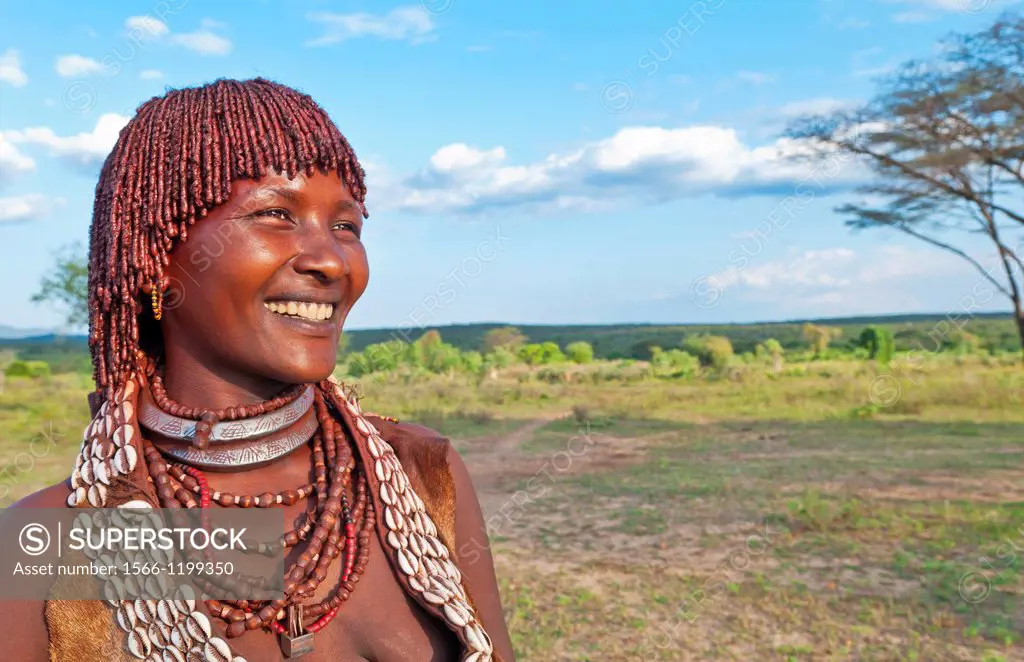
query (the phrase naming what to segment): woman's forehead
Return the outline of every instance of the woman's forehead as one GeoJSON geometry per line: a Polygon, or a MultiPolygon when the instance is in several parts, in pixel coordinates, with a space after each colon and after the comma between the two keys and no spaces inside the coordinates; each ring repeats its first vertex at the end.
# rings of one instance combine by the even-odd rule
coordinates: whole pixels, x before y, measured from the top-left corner
{"type": "Polygon", "coordinates": [[[335,171],[324,173],[315,170],[311,175],[299,172],[293,177],[276,170],[256,179],[245,178],[234,181],[231,186],[231,198],[236,199],[276,197],[297,203],[308,201],[330,199],[355,202],[354,196],[339,173],[335,171]]]}

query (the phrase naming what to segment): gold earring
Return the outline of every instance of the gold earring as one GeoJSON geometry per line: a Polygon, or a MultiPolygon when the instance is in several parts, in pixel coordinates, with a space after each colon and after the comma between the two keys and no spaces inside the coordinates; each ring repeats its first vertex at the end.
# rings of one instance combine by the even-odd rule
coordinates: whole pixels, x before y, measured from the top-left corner
{"type": "Polygon", "coordinates": [[[162,317],[162,304],[163,294],[162,290],[158,285],[154,285],[151,290],[151,301],[154,318],[159,321],[162,317]]]}

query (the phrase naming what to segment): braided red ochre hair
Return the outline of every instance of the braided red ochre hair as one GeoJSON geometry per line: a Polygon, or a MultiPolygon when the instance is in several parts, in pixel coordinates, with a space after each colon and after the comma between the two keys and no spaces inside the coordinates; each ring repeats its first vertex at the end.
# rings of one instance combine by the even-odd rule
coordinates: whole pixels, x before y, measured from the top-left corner
{"type": "Polygon", "coordinates": [[[96,386],[108,399],[139,365],[140,347],[160,344],[159,328],[141,305],[143,293],[160,284],[173,246],[187,238],[188,228],[229,197],[233,180],[258,179],[274,169],[292,177],[300,173],[337,172],[366,216],[364,172],[349,144],[325,112],[310,96],[269,80],[258,78],[244,81],[222,79],[202,86],[173,90],[142,104],[123,130],[103,166],[96,189],[90,237],[89,276],[89,342],[96,386]]]}

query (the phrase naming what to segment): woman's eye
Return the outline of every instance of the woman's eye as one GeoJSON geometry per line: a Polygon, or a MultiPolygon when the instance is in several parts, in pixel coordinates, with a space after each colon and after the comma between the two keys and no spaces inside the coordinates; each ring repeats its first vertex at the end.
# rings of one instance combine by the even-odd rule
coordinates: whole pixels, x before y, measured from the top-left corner
{"type": "Polygon", "coordinates": [[[346,231],[350,231],[358,238],[360,235],[360,229],[356,223],[349,222],[339,222],[334,225],[333,229],[337,230],[346,231]]]}
{"type": "Polygon", "coordinates": [[[275,208],[273,209],[268,209],[261,212],[260,211],[260,215],[273,217],[278,218],[282,220],[290,220],[290,214],[284,209],[275,208]]]}

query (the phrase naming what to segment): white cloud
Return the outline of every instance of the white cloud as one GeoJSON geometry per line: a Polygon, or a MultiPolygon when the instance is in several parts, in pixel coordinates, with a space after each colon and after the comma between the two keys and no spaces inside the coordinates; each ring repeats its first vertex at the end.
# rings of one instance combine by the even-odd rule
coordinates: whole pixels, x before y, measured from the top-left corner
{"type": "Polygon", "coordinates": [[[741,70],[720,81],[715,87],[715,91],[719,93],[735,90],[747,86],[752,86],[759,87],[777,81],[774,75],[763,72],[745,70],[741,70]]]}
{"type": "Polygon", "coordinates": [[[163,78],[164,76],[163,72],[155,69],[147,69],[139,72],[139,78],[145,80],[158,80],[163,78]]]}
{"type": "Polygon", "coordinates": [[[29,221],[46,215],[54,208],[63,204],[63,199],[53,199],[38,193],[18,196],[0,197],[0,223],[9,222],[29,221]]]}
{"type": "Polygon", "coordinates": [[[171,40],[175,43],[195,52],[205,55],[226,55],[232,51],[232,42],[221,36],[209,31],[200,30],[195,32],[172,35],[171,40]]]}
{"type": "Polygon", "coordinates": [[[15,145],[6,138],[4,133],[0,131],[0,181],[4,181],[8,177],[8,173],[13,173],[30,171],[35,168],[35,163],[33,159],[21,153],[15,145]]]}
{"type": "Polygon", "coordinates": [[[163,21],[149,16],[134,16],[126,19],[125,26],[128,30],[130,35],[139,39],[157,39],[166,35],[169,33],[169,28],[163,21]]]}
{"type": "MultiPolygon", "coordinates": [[[[761,290],[798,285],[816,287],[842,287],[850,284],[851,280],[850,276],[836,275],[837,270],[842,271],[853,261],[855,254],[852,250],[842,247],[819,250],[810,250],[802,252],[791,259],[769,262],[744,269],[730,267],[723,272],[714,276],[723,289],[745,286],[761,290]]],[[[760,238],[755,236],[753,243],[761,242],[760,238]]]]}
{"type": "MultiPolygon", "coordinates": [[[[895,245],[886,245],[863,253],[844,247],[833,247],[816,250],[791,249],[788,257],[749,266],[743,269],[732,266],[708,278],[721,291],[736,291],[744,300],[775,304],[785,309],[807,310],[808,306],[825,308],[820,312],[853,314],[868,310],[875,312],[903,311],[919,306],[910,293],[912,282],[924,287],[938,279],[959,278],[970,275],[971,269],[963,260],[931,248],[911,248],[895,245]],[[893,283],[899,283],[902,287],[894,288],[893,283]]],[[[745,236],[736,251],[745,249],[748,255],[759,253],[765,241],[757,236],[748,240],[745,236]]]]}
{"type": "Polygon", "coordinates": [[[27,84],[28,78],[21,66],[21,61],[18,51],[14,49],[8,49],[2,54],[0,54],[0,81],[6,82],[16,87],[21,87],[27,84]]]}
{"type": "Polygon", "coordinates": [[[69,136],[58,136],[50,127],[37,127],[5,132],[5,137],[13,143],[33,144],[47,147],[52,155],[80,168],[91,170],[106,158],[116,141],[120,131],[130,119],[119,114],[109,113],[99,117],[95,128],[91,131],[69,136]]]}
{"type": "Polygon", "coordinates": [[[851,17],[840,20],[835,26],[840,30],[854,30],[865,29],[871,26],[869,21],[855,17],[851,17]]]}
{"type": "Polygon", "coordinates": [[[971,0],[885,0],[892,4],[908,4],[920,6],[932,9],[948,11],[963,11],[965,6],[971,0]]]}
{"type": "Polygon", "coordinates": [[[415,44],[435,39],[434,31],[436,26],[430,13],[421,6],[410,5],[396,8],[385,14],[373,14],[365,12],[342,14],[326,12],[313,12],[306,15],[309,20],[319,23],[324,29],[324,34],[319,38],[309,41],[306,45],[315,46],[331,44],[358,37],[369,36],[387,40],[409,41],[415,44]]]}
{"type": "Polygon", "coordinates": [[[161,41],[166,39],[170,43],[175,44],[203,55],[228,55],[232,50],[234,44],[228,39],[213,31],[227,26],[223,23],[210,19],[202,19],[198,30],[186,33],[172,33],[166,23],[158,19],[147,15],[129,17],[124,23],[131,39],[141,41],[161,41]]]}
{"type": "Polygon", "coordinates": [[[426,168],[403,180],[391,180],[387,194],[380,196],[385,205],[412,212],[444,212],[474,214],[490,209],[537,207],[552,209],[591,207],[633,197],[656,203],[680,198],[708,194],[736,197],[764,194],[791,194],[802,181],[822,195],[864,181],[864,172],[854,164],[836,161],[796,163],[786,157],[813,154],[811,145],[784,138],[759,146],[745,144],[734,129],[707,124],[674,128],[651,126],[625,127],[612,136],[533,163],[510,164],[505,149],[500,146],[485,150],[459,142],[437,149],[426,168]]]}
{"type": "Polygon", "coordinates": [[[907,12],[901,12],[896,14],[892,17],[892,21],[896,23],[905,24],[920,23],[929,22],[935,20],[935,16],[922,12],[909,11],[907,12]]]}
{"type": "Polygon", "coordinates": [[[774,81],[775,77],[768,73],[753,71],[739,71],[736,75],[737,79],[742,82],[758,86],[766,84],[774,81]]]}
{"type": "MultiPolygon", "coordinates": [[[[988,6],[996,4],[998,0],[885,0],[891,4],[906,4],[919,6],[929,9],[953,12],[965,12],[970,9],[977,7],[984,9],[988,6]]],[[[1017,0],[1010,0],[1002,4],[1011,4],[1017,0]]]]}
{"type": "Polygon", "coordinates": [[[778,111],[783,117],[792,118],[808,115],[828,114],[834,112],[851,108],[855,106],[856,102],[828,97],[821,97],[791,102],[784,105],[778,111]]]}
{"type": "Polygon", "coordinates": [[[891,4],[907,4],[933,10],[971,14],[977,14],[983,11],[996,11],[1007,6],[1016,4],[1021,0],[885,0],[891,4]]]}
{"type": "Polygon", "coordinates": [[[94,59],[74,54],[57,57],[55,69],[60,76],[68,78],[89,75],[103,72],[104,68],[102,64],[94,59]]]}
{"type": "Polygon", "coordinates": [[[871,78],[885,75],[893,72],[899,65],[899,61],[891,56],[888,60],[880,61],[885,52],[883,48],[878,46],[856,51],[851,54],[851,64],[852,72],[855,77],[862,77],[871,78]]]}

